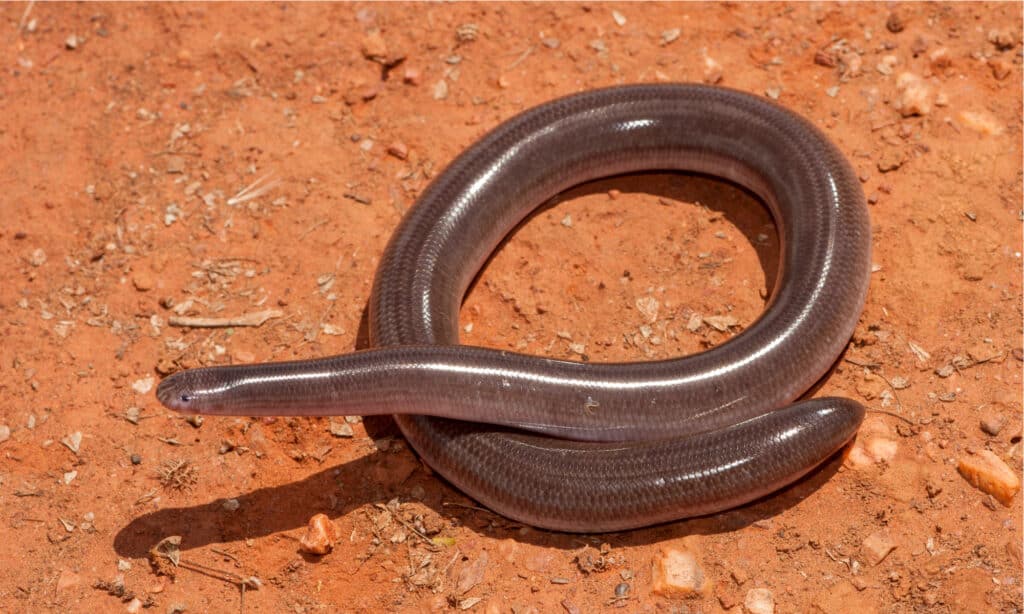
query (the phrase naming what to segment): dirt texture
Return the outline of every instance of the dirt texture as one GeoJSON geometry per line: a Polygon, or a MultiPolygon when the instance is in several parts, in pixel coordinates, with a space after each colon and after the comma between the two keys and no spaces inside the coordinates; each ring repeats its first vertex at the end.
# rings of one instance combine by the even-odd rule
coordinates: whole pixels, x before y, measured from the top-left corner
{"type": "MultiPolygon", "coordinates": [[[[0,38],[3,42],[0,263],[0,612],[362,612],[377,611],[568,612],[1021,612],[1021,495],[982,492],[957,472],[961,462],[997,460],[1021,475],[1022,257],[1021,4],[252,4],[6,4],[0,6],[0,38]],[[793,487],[742,509],[643,530],[595,536],[557,534],[518,525],[484,510],[437,477],[409,450],[390,419],[186,419],[159,406],[153,391],[161,376],[186,367],[316,357],[365,346],[364,311],[380,253],[403,213],[451,159],[504,118],[558,96],[613,84],[664,81],[714,82],[776,99],[821,127],[855,165],[870,204],[875,266],[867,304],[850,346],[816,394],[857,397],[871,409],[852,449],[793,487]],[[689,596],[652,576],[680,562],[697,567],[689,596]],[[268,319],[260,326],[183,327],[177,318],[231,319],[259,312],[268,319]]],[[[716,180],[664,174],[616,178],[581,187],[532,217],[493,258],[463,304],[463,342],[562,358],[602,361],[655,359],[696,352],[726,341],[759,317],[776,273],[779,247],[770,216],[748,194],[716,180]]]]}

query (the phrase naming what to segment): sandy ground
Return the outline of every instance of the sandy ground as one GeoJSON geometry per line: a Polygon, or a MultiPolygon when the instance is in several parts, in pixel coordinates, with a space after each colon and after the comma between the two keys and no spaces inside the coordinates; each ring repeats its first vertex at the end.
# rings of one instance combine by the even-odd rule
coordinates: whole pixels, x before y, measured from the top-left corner
{"type": "MultiPolygon", "coordinates": [[[[0,611],[314,612],[363,611],[587,612],[591,611],[764,612],[755,600],[769,594],[776,612],[1021,612],[1021,496],[1004,505],[961,478],[956,465],[988,451],[1021,473],[1021,9],[1019,4],[774,4],[136,5],[0,5],[2,146],[0,440],[0,611]],[[821,126],[854,163],[869,198],[876,264],[868,302],[848,351],[818,393],[854,396],[872,408],[853,450],[786,491],[739,510],[651,529],[599,536],[563,535],[522,527],[478,508],[419,463],[389,419],[208,419],[193,423],[160,407],[152,392],[161,375],[185,367],[328,355],[360,346],[360,323],[379,256],[392,230],[432,177],[481,134],[517,112],[560,95],[616,83],[719,80],[721,84],[772,97],[821,126]],[[708,581],[692,597],[666,597],[653,592],[652,567],[666,548],[691,553],[708,581]],[[298,550],[307,520],[320,511],[333,518],[342,539],[322,558],[298,550]],[[175,317],[227,318],[268,309],[281,312],[261,326],[199,329],[171,325],[175,317]],[[146,553],[162,538],[181,535],[181,568],[151,566],[146,553]],[[262,586],[242,591],[239,582],[253,576],[262,586]]],[[[758,318],[779,253],[770,217],[743,193],[716,181],[669,175],[613,179],[577,190],[531,220],[495,257],[464,303],[464,342],[566,358],[634,360],[691,353],[722,342],[758,318]],[[660,305],[652,325],[635,305],[649,296],[660,305]]]]}

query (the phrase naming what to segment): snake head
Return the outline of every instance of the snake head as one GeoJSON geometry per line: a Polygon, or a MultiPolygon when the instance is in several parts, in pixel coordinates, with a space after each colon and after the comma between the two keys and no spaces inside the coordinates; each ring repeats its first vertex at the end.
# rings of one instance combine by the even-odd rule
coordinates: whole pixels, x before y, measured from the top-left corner
{"type": "Polygon", "coordinates": [[[194,378],[187,371],[171,375],[159,383],[156,392],[157,399],[167,408],[183,413],[200,413],[200,407],[198,407],[199,393],[195,386],[194,378]]]}

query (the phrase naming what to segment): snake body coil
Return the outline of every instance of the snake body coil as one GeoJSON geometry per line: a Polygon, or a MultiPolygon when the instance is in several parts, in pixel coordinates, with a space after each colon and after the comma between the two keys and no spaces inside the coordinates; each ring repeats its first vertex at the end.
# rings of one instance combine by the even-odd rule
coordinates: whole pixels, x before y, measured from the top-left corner
{"type": "Polygon", "coordinates": [[[549,102],[507,120],[462,154],[431,184],[394,233],[380,263],[368,308],[372,349],[330,358],[182,371],[162,381],[156,394],[166,406],[180,411],[230,415],[296,415],[393,414],[408,441],[429,465],[473,498],[505,516],[539,527],[583,533],[622,530],[723,510],[759,498],[803,476],[847,443],[863,419],[863,407],[847,398],[820,398],[789,405],[826,373],[851,336],[865,300],[870,268],[870,227],[858,179],[840,152],[811,123],[771,102],[733,90],[693,85],[639,85],[591,91],[549,102]],[[755,192],[770,208],[782,243],[777,287],[764,314],[744,332],[710,351],[671,360],[622,364],[584,364],[458,345],[458,313],[468,285],[499,242],[538,205],[572,186],[601,177],[655,169],[701,172],[731,180],[755,192]]]}

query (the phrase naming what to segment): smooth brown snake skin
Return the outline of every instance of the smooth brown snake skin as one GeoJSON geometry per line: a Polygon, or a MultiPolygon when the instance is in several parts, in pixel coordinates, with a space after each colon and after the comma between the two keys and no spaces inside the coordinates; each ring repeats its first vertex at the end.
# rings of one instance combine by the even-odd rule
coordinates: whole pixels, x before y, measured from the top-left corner
{"type": "Polygon", "coordinates": [[[849,441],[862,421],[864,408],[848,398],[821,398],[789,405],[823,376],[845,347],[863,308],[870,270],[870,226],[859,182],[842,154],[810,122],[767,100],[729,89],[692,85],[637,85],[590,91],[537,106],[501,124],[456,159],[421,196],[394,233],[382,257],[368,306],[372,349],[325,359],[186,370],[162,381],[156,394],[165,405],[180,411],[227,415],[306,415],[393,414],[409,442],[430,466],[475,500],[510,518],[539,527],[583,533],[622,530],[728,509],[770,493],[808,473],[849,441]],[[770,207],[782,244],[777,287],[764,314],[745,331],[720,346],[692,356],[654,362],[614,364],[577,363],[458,345],[458,311],[469,284],[498,243],[537,206],[568,188],[593,179],[646,170],[695,171],[728,179],[752,190],[770,207]]]}

